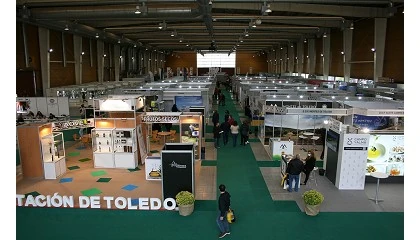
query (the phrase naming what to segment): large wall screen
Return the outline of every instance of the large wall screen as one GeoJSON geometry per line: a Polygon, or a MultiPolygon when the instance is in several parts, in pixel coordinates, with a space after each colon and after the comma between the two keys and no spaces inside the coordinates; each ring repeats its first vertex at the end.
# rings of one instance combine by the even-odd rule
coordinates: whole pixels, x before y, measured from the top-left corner
{"type": "Polygon", "coordinates": [[[236,54],[234,53],[229,53],[231,54],[225,53],[205,53],[204,56],[200,54],[197,54],[197,68],[205,68],[216,67],[231,68],[235,68],[236,66],[236,54]]]}

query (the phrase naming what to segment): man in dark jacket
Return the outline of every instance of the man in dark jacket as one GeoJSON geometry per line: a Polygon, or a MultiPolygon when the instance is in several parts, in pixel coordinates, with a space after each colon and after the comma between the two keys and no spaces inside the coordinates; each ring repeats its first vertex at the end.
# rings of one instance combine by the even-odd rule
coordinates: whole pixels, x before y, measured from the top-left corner
{"type": "Polygon", "coordinates": [[[219,114],[217,110],[214,110],[212,118],[213,125],[216,126],[216,123],[219,123],[219,114]]]}
{"type": "Polygon", "coordinates": [[[309,152],[308,150],[308,155],[306,159],[305,158],[305,163],[303,171],[305,174],[305,178],[304,183],[301,183],[301,185],[306,185],[309,178],[311,172],[314,168],[316,163],[316,160],[313,149],[312,151],[311,149],[309,152]]]}
{"type": "Polygon", "coordinates": [[[223,142],[225,146],[228,142],[228,136],[230,135],[228,135],[230,131],[230,125],[228,121],[226,121],[221,124],[221,128],[223,132],[223,142]]]}
{"type": "Polygon", "coordinates": [[[221,184],[219,187],[220,195],[218,201],[219,214],[216,220],[218,226],[220,230],[219,238],[222,238],[227,235],[230,234],[229,224],[227,220],[227,214],[230,207],[230,196],[229,192],[226,191],[226,189],[225,185],[221,184]]]}
{"type": "Polygon", "coordinates": [[[298,192],[299,182],[299,177],[304,167],[304,165],[300,158],[300,156],[298,153],[288,164],[287,166],[286,173],[288,173],[289,184],[288,191],[291,192],[292,192],[292,188],[293,182],[294,179],[294,188],[295,192],[298,192]]]}
{"type": "Polygon", "coordinates": [[[219,143],[220,136],[223,132],[219,124],[220,123],[216,123],[216,125],[215,125],[213,130],[214,140],[214,147],[216,148],[220,148],[219,143]]]}
{"type": "Polygon", "coordinates": [[[249,126],[247,120],[243,120],[245,121],[243,122],[240,128],[241,140],[241,145],[245,145],[250,143],[248,141],[249,135],[249,126]]]}

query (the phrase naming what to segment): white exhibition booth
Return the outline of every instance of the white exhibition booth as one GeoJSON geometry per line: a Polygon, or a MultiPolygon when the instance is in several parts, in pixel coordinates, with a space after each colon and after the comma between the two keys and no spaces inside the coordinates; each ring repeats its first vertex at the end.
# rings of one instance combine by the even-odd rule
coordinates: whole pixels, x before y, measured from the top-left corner
{"type": "Polygon", "coordinates": [[[51,113],[57,116],[65,115],[69,115],[69,101],[68,97],[17,97],[16,100],[16,115],[20,114],[25,115],[32,111],[36,115],[39,110],[43,115],[47,116],[51,113]]]}

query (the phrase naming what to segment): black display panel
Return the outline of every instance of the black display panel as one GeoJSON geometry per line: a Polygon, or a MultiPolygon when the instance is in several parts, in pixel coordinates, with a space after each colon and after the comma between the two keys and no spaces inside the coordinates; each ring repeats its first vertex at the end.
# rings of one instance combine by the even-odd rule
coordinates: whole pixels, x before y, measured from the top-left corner
{"type": "Polygon", "coordinates": [[[335,185],[336,179],[337,168],[338,158],[338,152],[334,151],[333,151],[329,148],[327,148],[327,155],[326,170],[325,174],[328,179],[335,185]]]}
{"type": "Polygon", "coordinates": [[[162,151],[161,157],[162,159],[162,183],[163,199],[170,198],[175,199],[176,194],[182,191],[188,191],[194,194],[194,156],[193,151],[162,151]]]}
{"type": "Polygon", "coordinates": [[[339,134],[333,131],[329,130],[328,131],[326,137],[326,143],[327,147],[333,151],[338,152],[339,140],[339,134]]]}

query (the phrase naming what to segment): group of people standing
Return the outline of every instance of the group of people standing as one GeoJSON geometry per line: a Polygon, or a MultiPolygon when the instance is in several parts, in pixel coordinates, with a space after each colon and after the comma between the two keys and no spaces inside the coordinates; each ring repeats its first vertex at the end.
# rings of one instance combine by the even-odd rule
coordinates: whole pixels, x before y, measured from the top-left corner
{"type": "Polygon", "coordinates": [[[217,110],[214,110],[212,120],[214,127],[213,131],[214,143],[215,148],[221,148],[219,143],[222,136],[223,140],[223,144],[226,145],[228,144],[230,134],[232,137],[233,147],[236,147],[237,143],[238,135],[241,134],[241,141],[240,145],[244,145],[249,144],[249,133],[250,129],[248,120],[245,120],[239,127],[238,123],[232,116],[228,110],[225,111],[224,121],[220,125],[219,118],[219,114],[217,110]]]}
{"type": "Polygon", "coordinates": [[[305,178],[304,182],[299,185],[306,185],[309,178],[310,174],[313,170],[315,166],[316,160],[315,155],[313,150],[309,150],[311,151],[308,151],[307,156],[304,160],[301,160],[300,154],[296,154],[294,158],[287,163],[286,173],[288,174],[288,178],[289,182],[288,191],[291,192],[293,191],[298,192],[298,185],[301,172],[305,173],[305,178]],[[293,181],[294,183],[294,188],[293,185],[293,181]]]}

